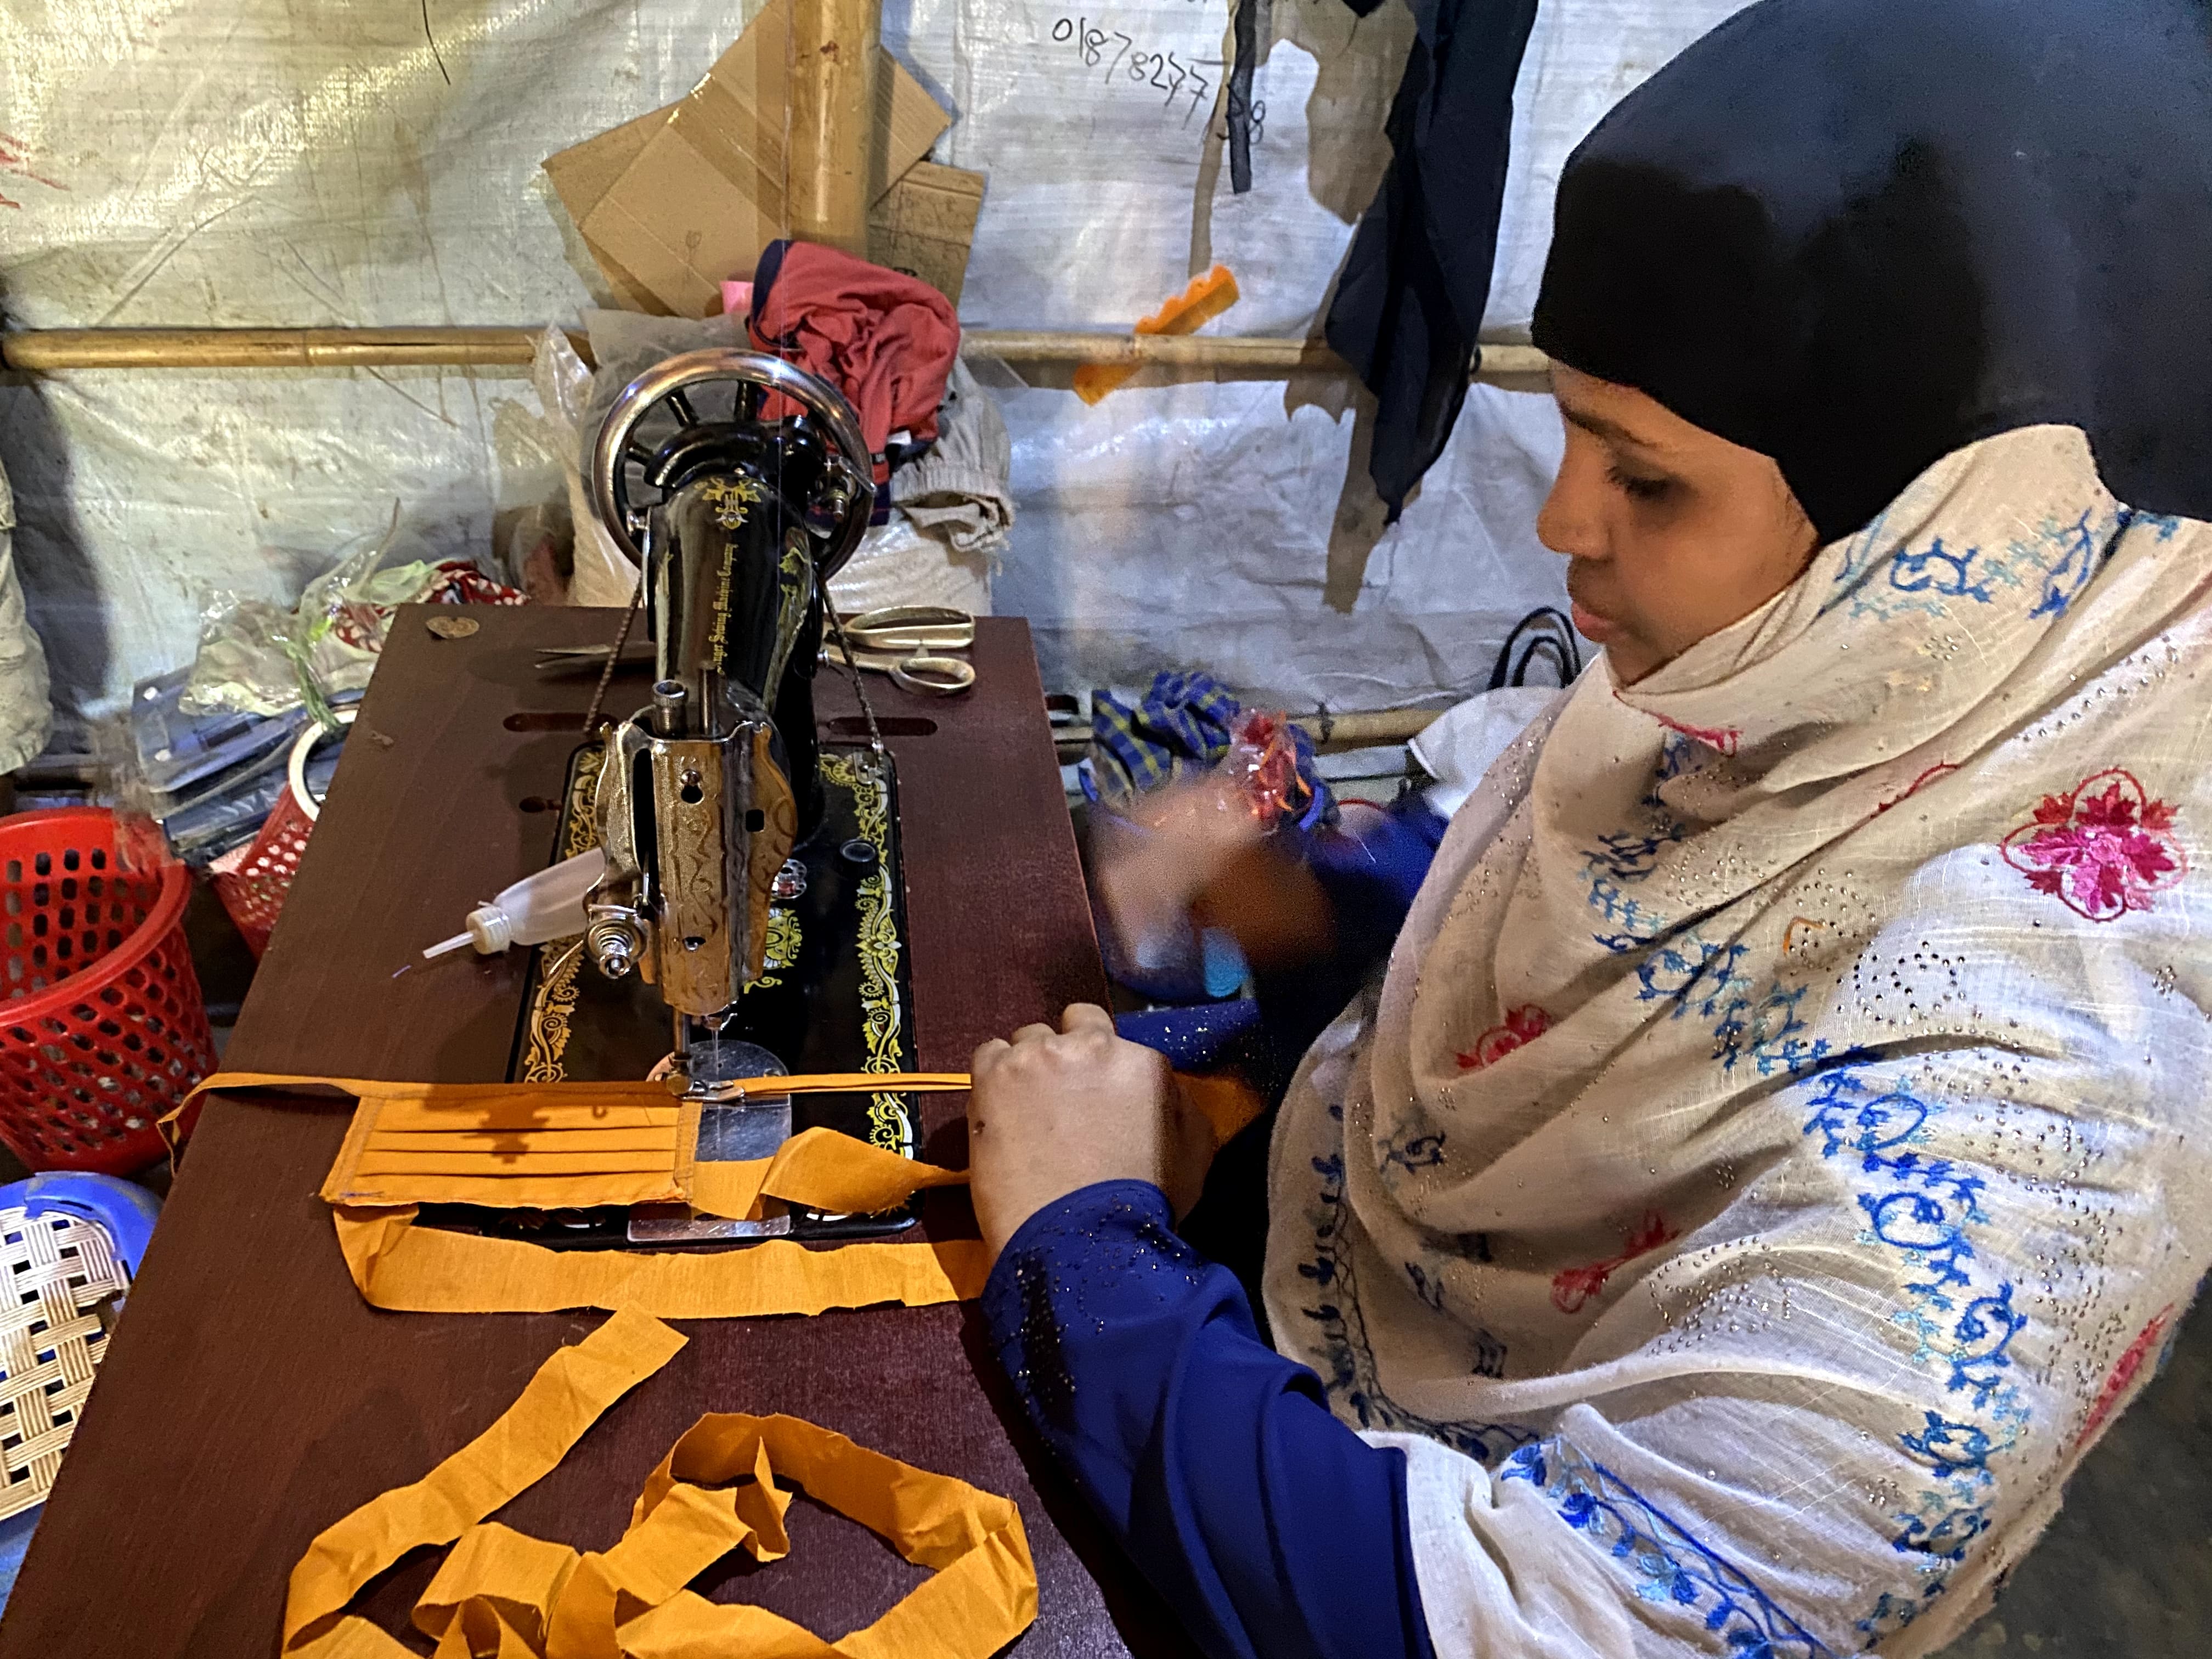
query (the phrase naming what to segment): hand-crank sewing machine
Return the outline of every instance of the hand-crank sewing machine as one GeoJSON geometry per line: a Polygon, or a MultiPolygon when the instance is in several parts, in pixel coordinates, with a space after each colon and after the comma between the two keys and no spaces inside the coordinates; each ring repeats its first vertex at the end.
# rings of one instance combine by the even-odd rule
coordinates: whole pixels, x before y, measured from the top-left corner
{"type": "MultiPolygon", "coordinates": [[[[891,763],[855,676],[872,741],[837,746],[817,741],[813,685],[826,625],[837,631],[826,585],[866,534],[876,492],[870,454],[844,398],[806,370],[752,351],[714,349],[671,358],[627,386],[608,412],[589,460],[593,502],[608,532],[643,570],[639,596],[600,683],[605,690],[641,606],[654,677],[648,706],[589,737],[573,762],[556,858],[600,848],[605,871],[586,896],[584,934],[538,945],[509,1074],[527,1082],[682,1073],[702,1100],[701,1159],[763,1157],[794,1130],[791,1098],[718,1106],[715,1083],[789,1072],[908,1071],[913,1058],[891,763]]],[[[663,1243],[791,1231],[816,1236],[894,1230],[912,1217],[827,1218],[804,1212],[750,1223],[695,1219],[679,1207],[627,1218],[630,1242],[663,1243]]],[[[915,1128],[907,1098],[884,1094],[808,1098],[804,1115],[911,1156],[915,1128]]],[[[556,1218],[578,1243],[605,1243],[609,1217],[556,1218]]]]}

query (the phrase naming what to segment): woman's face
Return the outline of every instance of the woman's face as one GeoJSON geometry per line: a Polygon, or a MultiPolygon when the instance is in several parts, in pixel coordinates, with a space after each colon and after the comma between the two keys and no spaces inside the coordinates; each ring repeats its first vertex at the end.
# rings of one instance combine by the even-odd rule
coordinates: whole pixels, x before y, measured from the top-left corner
{"type": "Polygon", "coordinates": [[[1557,478],[1537,522],[1541,542],[1571,560],[1567,580],[1577,629],[1603,647],[1623,684],[1640,679],[1701,640],[1759,608],[1802,574],[1817,546],[1817,535],[1772,459],[1692,425],[1640,392],[1557,365],[1553,383],[1565,428],[1565,448],[1557,478]]]}

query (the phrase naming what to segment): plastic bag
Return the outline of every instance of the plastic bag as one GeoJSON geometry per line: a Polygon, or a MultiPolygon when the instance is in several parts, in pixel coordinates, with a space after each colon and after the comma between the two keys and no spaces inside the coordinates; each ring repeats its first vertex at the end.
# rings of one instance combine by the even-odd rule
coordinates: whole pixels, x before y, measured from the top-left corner
{"type": "Polygon", "coordinates": [[[399,538],[399,506],[395,501],[392,522],[382,538],[308,582],[295,606],[289,610],[268,601],[218,593],[204,613],[199,649],[177,706],[185,716],[232,713],[272,716],[301,707],[326,728],[335,728],[331,702],[367,687],[397,606],[419,601],[520,604],[523,595],[489,580],[465,561],[384,562],[399,538]]]}
{"type": "Polygon", "coordinates": [[[848,618],[882,607],[914,605],[949,606],[979,617],[991,614],[991,589],[988,559],[954,554],[939,539],[924,533],[896,512],[889,522],[869,530],[850,558],[830,584],[831,596],[841,614],[848,618]]]}
{"type": "Polygon", "coordinates": [[[1296,823],[1313,804],[1318,792],[1302,773],[1298,733],[1283,712],[1245,708],[1231,723],[1231,744],[1218,771],[1241,791],[1254,817],[1270,830],[1285,817],[1296,823]]]}
{"type": "Polygon", "coordinates": [[[533,357],[532,380],[539,398],[550,447],[561,459],[572,532],[572,566],[567,583],[567,601],[573,605],[621,607],[628,605],[637,582],[637,569],[618,550],[594,513],[581,471],[586,404],[592,394],[592,375],[560,328],[549,326],[541,337],[533,357]]]}

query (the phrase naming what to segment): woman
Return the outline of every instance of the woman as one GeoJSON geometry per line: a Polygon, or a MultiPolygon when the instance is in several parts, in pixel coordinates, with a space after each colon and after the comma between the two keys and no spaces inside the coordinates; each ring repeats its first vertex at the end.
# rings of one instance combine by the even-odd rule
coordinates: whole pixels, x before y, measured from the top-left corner
{"type": "Polygon", "coordinates": [[[1565,170],[1534,336],[1556,361],[1566,456],[1539,526],[1604,657],[1498,763],[1454,820],[1380,977],[1312,1046],[1273,1127],[1265,1303],[1279,1354],[1261,1344],[1238,1285],[1174,1235],[1208,1147],[1154,1060],[1090,1009],[979,1052],[970,1122],[977,1211],[998,1258],[984,1310],[1042,1434],[1210,1653],[1466,1656],[1924,1655],[1959,1633],[2055,1511],[2065,1476],[2148,1376],[2208,1261],[2212,881],[2212,35],[2187,0],[1764,0],[1660,71],[1594,131],[1565,170]]]}

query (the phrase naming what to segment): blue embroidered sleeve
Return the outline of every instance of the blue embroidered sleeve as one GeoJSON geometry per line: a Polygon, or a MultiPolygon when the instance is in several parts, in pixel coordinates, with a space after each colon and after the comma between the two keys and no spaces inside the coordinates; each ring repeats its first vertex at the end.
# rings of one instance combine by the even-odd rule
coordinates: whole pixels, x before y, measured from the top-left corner
{"type": "Polygon", "coordinates": [[[1327,1411],[1316,1377],[1259,1341],[1244,1295],[1234,1279],[1176,1238],[1164,1195],[1144,1182],[1114,1181],[1089,1187],[1041,1211],[1017,1233],[994,1270],[981,1304],[994,1347],[1046,1442],[1212,1659],[1322,1659],[1324,1655],[1433,1659],[1414,1573],[1407,1523],[1403,1454],[1371,1447],[1327,1411]]]}

